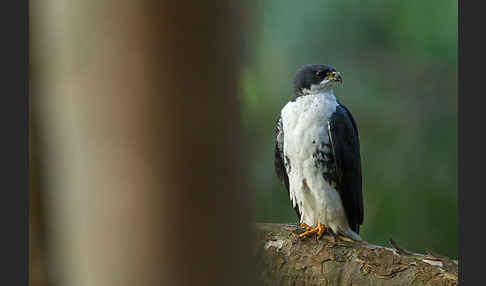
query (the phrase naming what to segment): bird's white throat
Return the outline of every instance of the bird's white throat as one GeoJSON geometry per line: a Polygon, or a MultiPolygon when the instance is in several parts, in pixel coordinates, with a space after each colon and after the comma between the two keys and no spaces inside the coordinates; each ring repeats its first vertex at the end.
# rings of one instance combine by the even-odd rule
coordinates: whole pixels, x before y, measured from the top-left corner
{"type": "Polygon", "coordinates": [[[323,114],[330,116],[335,110],[335,109],[338,104],[337,100],[334,94],[333,89],[327,90],[315,90],[303,89],[303,95],[296,98],[294,102],[287,104],[291,109],[296,109],[300,112],[304,112],[317,106],[323,114]],[[292,107],[291,103],[295,103],[292,107]]]}

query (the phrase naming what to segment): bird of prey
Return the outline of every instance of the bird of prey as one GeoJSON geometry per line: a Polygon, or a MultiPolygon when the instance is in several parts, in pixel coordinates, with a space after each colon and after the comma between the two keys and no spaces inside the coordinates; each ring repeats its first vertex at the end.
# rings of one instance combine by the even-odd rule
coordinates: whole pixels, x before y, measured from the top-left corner
{"type": "Polygon", "coordinates": [[[293,97],[283,108],[278,116],[275,133],[275,167],[277,175],[287,189],[293,206],[300,220],[301,226],[307,228],[306,232],[300,234],[301,239],[316,233],[319,240],[330,228],[335,235],[340,235],[360,241],[359,228],[363,221],[362,177],[359,139],[356,122],[347,108],[336,99],[333,91],[335,84],[342,81],[342,75],[329,65],[314,64],[302,66],[295,74],[293,97]]]}

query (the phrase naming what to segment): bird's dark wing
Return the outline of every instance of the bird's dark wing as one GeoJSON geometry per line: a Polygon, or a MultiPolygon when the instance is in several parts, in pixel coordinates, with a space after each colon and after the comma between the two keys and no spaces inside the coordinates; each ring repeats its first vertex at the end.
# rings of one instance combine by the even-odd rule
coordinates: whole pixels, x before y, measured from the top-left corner
{"type": "MultiPolygon", "coordinates": [[[[290,197],[289,188],[289,180],[285,164],[283,147],[284,145],[284,133],[281,116],[279,115],[276,125],[275,132],[275,161],[274,161],[276,173],[279,178],[284,184],[288,192],[290,197]]],[[[300,219],[301,214],[297,205],[294,208],[296,212],[299,219],[300,219]]],[[[287,164],[291,164],[290,163],[287,158],[287,164]]]]}
{"type": "Polygon", "coordinates": [[[336,188],[341,197],[342,202],[347,216],[349,225],[352,230],[359,234],[359,227],[363,222],[364,213],[363,209],[362,188],[362,180],[360,150],[358,132],[356,124],[350,112],[343,105],[338,105],[335,111],[331,117],[328,125],[335,165],[336,177],[336,188]]]}

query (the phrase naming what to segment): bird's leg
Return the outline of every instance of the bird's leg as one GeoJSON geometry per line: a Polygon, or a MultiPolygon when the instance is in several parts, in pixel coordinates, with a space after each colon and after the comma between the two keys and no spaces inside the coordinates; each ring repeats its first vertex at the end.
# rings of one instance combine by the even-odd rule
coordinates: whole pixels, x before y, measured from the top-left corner
{"type": "Polygon", "coordinates": [[[318,223],[317,230],[318,228],[317,236],[317,240],[319,240],[327,229],[327,227],[326,227],[319,222],[318,223]]]}

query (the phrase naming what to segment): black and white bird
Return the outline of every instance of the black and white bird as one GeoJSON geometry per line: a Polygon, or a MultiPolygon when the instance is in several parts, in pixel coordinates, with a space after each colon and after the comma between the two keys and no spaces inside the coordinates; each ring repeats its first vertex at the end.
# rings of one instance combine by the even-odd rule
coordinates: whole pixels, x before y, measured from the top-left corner
{"type": "Polygon", "coordinates": [[[333,92],[334,86],[337,82],[342,82],[342,76],[330,65],[314,64],[304,66],[298,69],[295,76],[294,85],[293,99],[284,106],[279,115],[276,128],[275,165],[276,173],[285,186],[289,193],[292,204],[300,220],[301,225],[308,230],[299,236],[305,237],[316,233],[318,239],[330,228],[334,234],[348,237],[355,240],[360,240],[359,229],[363,221],[362,179],[359,137],[356,123],[348,109],[337,100],[333,92]]]}

